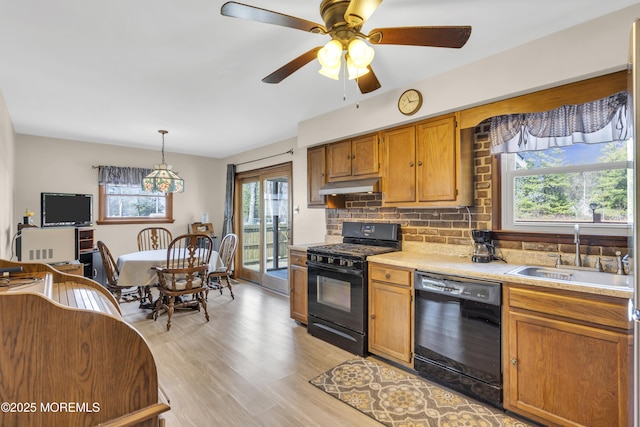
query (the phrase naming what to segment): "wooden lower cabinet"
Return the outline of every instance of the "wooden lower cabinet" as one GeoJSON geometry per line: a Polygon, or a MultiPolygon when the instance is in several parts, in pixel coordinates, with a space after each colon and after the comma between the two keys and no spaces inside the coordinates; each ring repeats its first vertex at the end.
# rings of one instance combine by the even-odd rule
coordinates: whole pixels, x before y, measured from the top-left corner
{"type": "Polygon", "coordinates": [[[289,255],[290,260],[288,277],[289,279],[290,301],[290,317],[295,320],[305,325],[308,323],[308,307],[307,282],[306,251],[294,250],[290,250],[289,255]]]}
{"type": "Polygon", "coordinates": [[[368,302],[369,315],[368,326],[368,342],[369,352],[412,368],[413,316],[413,270],[397,268],[370,262],[369,267],[368,302]]]}
{"type": "Polygon", "coordinates": [[[587,426],[594,427],[631,426],[629,398],[632,394],[631,368],[633,346],[631,326],[626,318],[627,300],[561,291],[546,292],[530,288],[506,285],[503,289],[504,304],[503,343],[504,361],[504,408],[549,426],[587,426]]]}

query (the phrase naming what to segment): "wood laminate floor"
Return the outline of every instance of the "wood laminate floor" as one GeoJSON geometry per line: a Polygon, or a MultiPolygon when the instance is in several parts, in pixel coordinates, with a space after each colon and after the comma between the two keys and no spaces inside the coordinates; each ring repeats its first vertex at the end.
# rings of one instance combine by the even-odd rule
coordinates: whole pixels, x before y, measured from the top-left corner
{"type": "Polygon", "coordinates": [[[252,284],[240,283],[234,286],[235,300],[231,299],[227,289],[222,296],[218,291],[210,292],[208,302],[210,321],[206,322],[203,311],[180,311],[173,314],[171,331],[166,332],[166,315],[159,317],[157,321],[146,319],[149,310],[139,309],[137,303],[122,304],[123,315],[146,339],[156,360],[161,387],[170,400],[171,410],[164,415],[167,427],[250,426],[381,426],[376,421],[312,386],[308,380],[344,361],[355,356],[309,335],[306,329],[289,318],[289,298],[252,284]]]}

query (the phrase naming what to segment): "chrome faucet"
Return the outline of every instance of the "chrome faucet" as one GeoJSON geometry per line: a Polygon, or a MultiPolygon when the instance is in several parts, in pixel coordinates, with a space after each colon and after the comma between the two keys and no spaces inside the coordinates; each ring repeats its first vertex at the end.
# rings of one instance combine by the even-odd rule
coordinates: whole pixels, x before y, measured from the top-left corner
{"type": "Polygon", "coordinates": [[[574,265],[580,267],[578,266],[582,266],[582,264],[580,252],[580,229],[579,224],[575,224],[574,229],[574,242],[576,246],[576,251],[574,265]]]}
{"type": "Polygon", "coordinates": [[[628,254],[623,257],[622,258],[621,253],[620,251],[616,251],[615,253],[616,257],[616,262],[617,266],[616,273],[618,275],[623,275],[627,274],[629,260],[628,259],[628,254]],[[624,269],[626,265],[627,269],[624,269]]]}

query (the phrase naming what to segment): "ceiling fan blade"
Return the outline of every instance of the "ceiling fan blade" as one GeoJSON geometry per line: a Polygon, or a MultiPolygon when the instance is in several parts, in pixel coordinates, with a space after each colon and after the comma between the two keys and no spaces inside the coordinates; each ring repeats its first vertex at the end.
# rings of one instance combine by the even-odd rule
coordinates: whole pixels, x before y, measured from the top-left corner
{"type": "Polygon", "coordinates": [[[370,72],[362,76],[357,79],[358,86],[362,94],[364,94],[372,92],[380,88],[381,85],[371,67],[372,66],[368,66],[369,71],[370,72]]]}
{"type": "Polygon", "coordinates": [[[353,26],[361,26],[373,14],[383,0],[351,0],[344,15],[345,21],[353,26]]]}
{"type": "Polygon", "coordinates": [[[429,27],[408,27],[380,28],[374,29],[368,34],[368,39],[371,43],[376,44],[411,45],[453,48],[460,48],[465,45],[471,34],[471,26],[431,26],[429,27]]]}
{"type": "Polygon", "coordinates": [[[221,8],[221,14],[224,16],[239,18],[287,27],[309,32],[325,34],[326,30],[324,26],[313,22],[272,11],[236,2],[231,1],[224,4],[221,8]]]}
{"type": "Polygon", "coordinates": [[[261,80],[265,83],[278,83],[283,80],[308,63],[317,58],[317,53],[322,47],[321,45],[310,50],[294,59],[261,80]]]}

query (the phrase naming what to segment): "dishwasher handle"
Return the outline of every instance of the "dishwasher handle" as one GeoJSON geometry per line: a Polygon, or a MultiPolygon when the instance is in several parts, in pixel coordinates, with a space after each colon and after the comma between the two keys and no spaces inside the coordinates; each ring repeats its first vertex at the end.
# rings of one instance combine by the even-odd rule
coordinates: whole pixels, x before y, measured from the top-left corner
{"type": "Polygon", "coordinates": [[[434,290],[439,291],[444,293],[455,294],[460,294],[463,290],[460,288],[455,286],[455,285],[442,280],[432,279],[423,276],[420,278],[419,285],[420,289],[425,290],[434,290]]]}
{"type": "Polygon", "coordinates": [[[490,305],[501,306],[501,283],[492,281],[484,281],[477,279],[441,275],[429,273],[415,272],[415,281],[414,279],[416,295],[432,293],[450,296],[450,297],[462,300],[469,300],[479,302],[490,305]]]}

